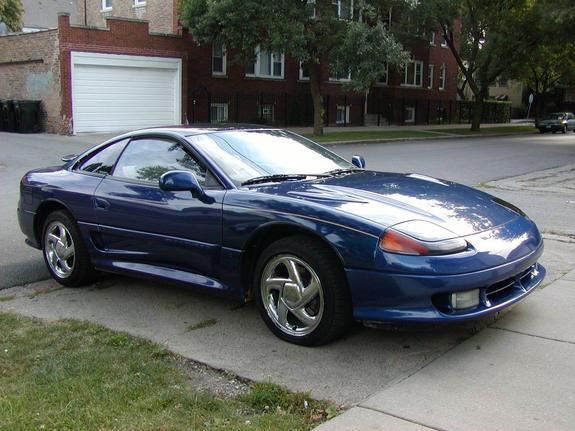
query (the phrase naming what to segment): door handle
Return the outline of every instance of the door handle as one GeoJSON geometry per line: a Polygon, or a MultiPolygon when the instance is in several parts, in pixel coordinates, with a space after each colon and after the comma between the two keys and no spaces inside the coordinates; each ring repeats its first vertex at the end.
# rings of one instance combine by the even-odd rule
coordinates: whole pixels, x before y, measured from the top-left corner
{"type": "Polygon", "coordinates": [[[101,198],[94,198],[94,204],[96,209],[105,210],[106,210],[110,207],[110,203],[106,200],[101,198]]]}

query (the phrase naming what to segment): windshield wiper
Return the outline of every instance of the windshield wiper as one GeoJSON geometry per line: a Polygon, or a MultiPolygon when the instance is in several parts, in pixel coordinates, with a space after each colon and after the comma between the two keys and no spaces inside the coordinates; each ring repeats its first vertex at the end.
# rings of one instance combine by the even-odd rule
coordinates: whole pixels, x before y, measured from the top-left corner
{"type": "Polygon", "coordinates": [[[268,175],[256,177],[247,180],[241,183],[242,186],[245,185],[270,182],[278,182],[292,180],[300,180],[305,179],[308,177],[323,177],[328,176],[323,174],[275,174],[271,175],[268,175]]]}
{"type": "Polygon", "coordinates": [[[345,168],[341,169],[337,169],[329,171],[324,173],[324,175],[329,176],[334,176],[349,173],[358,172],[363,171],[363,169],[355,168],[345,168]]]}

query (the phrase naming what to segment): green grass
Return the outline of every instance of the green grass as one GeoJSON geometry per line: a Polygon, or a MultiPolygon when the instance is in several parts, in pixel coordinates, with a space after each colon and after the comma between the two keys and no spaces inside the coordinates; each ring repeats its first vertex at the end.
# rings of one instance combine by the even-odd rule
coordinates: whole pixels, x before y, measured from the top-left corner
{"type": "Polygon", "coordinates": [[[314,401],[306,394],[292,393],[272,383],[253,384],[248,394],[233,398],[196,390],[181,360],[157,344],[123,333],[115,332],[91,323],[67,320],[50,323],[46,321],[0,313],[0,429],[19,430],[217,430],[306,430],[316,426],[335,412],[335,407],[327,403],[314,401]]]}
{"type": "Polygon", "coordinates": [[[304,136],[321,143],[343,141],[350,141],[396,139],[406,139],[426,137],[438,137],[438,133],[416,130],[384,130],[382,131],[366,131],[332,132],[319,137],[315,136],[312,134],[304,134],[304,136]]]}
{"type": "Polygon", "coordinates": [[[447,128],[443,129],[433,129],[436,131],[442,133],[447,133],[457,135],[480,135],[503,134],[510,134],[531,132],[534,133],[538,130],[532,125],[522,125],[520,126],[512,126],[490,127],[482,127],[479,132],[472,131],[468,128],[463,128],[451,129],[447,128]]]}

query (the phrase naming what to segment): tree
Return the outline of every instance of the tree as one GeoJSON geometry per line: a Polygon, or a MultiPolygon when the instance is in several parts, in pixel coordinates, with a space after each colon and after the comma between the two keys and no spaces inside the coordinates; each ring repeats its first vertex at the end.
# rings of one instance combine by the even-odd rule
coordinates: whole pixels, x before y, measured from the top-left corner
{"type": "Polygon", "coordinates": [[[458,65],[464,80],[474,96],[475,100],[471,130],[479,131],[483,110],[483,102],[489,95],[489,85],[510,68],[517,61],[522,34],[517,34],[517,23],[521,21],[531,2],[527,0],[507,0],[503,3],[499,0],[428,0],[418,5],[429,26],[439,27],[448,46],[458,65]]]}
{"type": "Polygon", "coordinates": [[[10,31],[18,31],[21,27],[23,11],[21,0],[0,0],[0,23],[4,23],[10,31]]]}
{"type": "Polygon", "coordinates": [[[565,23],[575,16],[575,6],[570,6],[563,0],[541,0],[534,3],[517,28],[522,35],[519,46],[519,59],[510,73],[511,77],[521,81],[534,92],[536,104],[536,116],[542,116],[546,97],[557,84],[575,84],[575,40],[570,32],[566,31],[565,23]]]}
{"type": "Polygon", "coordinates": [[[179,13],[182,24],[187,27],[198,43],[222,43],[227,51],[235,53],[234,62],[243,63],[254,60],[256,47],[267,52],[280,52],[302,63],[309,73],[310,88],[314,109],[314,134],[323,135],[323,99],[321,89],[321,67],[332,57],[336,58],[342,68],[353,69],[352,80],[360,89],[375,75],[382,76],[385,72],[384,59],[391,63],[400,63],[403,59],[403,55],[395,56],[398,51],[394,38],[378,24],[379,17],[386,16],[390,2],[370,0],[343,0],[335,3],[331,0],[280,0],[274,1],[250,0],[181,0],[179,13]],[[340,48],[354,43],[351,39],[357,41],[370,39],[370,49],[357,52],[340,48]],[[374,54],[383,54],[382,59],[365,58],[374,54]],[[352,61],[348,55],[353,55],[352,61]]]}

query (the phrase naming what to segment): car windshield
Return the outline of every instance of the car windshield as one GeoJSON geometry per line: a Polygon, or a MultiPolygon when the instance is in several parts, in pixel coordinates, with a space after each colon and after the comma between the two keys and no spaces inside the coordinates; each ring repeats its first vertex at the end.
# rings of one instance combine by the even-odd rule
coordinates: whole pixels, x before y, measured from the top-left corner
{"type": "Polygon", "coordinates": [[[251,130],[249,131],[227,131],[197,135],[186,137],[189,141],[203,151],[237,185],[254,178],[271,175],[283,175],[302,174],[311,176],[341,169],[355,169],[354,165],[323,147],[309,140],[291,132],[280,130],[251,130]]]}
{"type": "Polygon", "coordinates": [[[552,113],[547,116],[547,119],[552,120],[563,120],[565,116],[565,114],[561,113],[552,113]]]}

